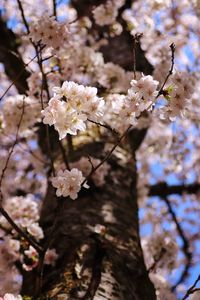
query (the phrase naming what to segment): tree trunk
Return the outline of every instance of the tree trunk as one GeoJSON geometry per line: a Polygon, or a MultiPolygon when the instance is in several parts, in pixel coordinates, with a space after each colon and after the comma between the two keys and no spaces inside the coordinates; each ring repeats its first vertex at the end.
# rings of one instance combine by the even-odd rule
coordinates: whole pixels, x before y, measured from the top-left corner
{"type": "MultiPolygon", "coordinates": [[[[138,219],[137,194],[136,185],[137,180],[136,161],[132,160],[132,165],[124,164],[113,154],[108,162],[111,167],[104,186],[100,188],[89,182],[90,189],[81,191],[77,200],[56,198],[54,190],[50,182],[43,205],[41,216],[41,221],[47,237],[50,233],[49,248],[55,247],[60,255],[55,267],[44,267],[42,293],[51,299],[118,300],[151,300],[156,299],[154,288],[149,278],[145,267],[140,243],[138,219]],[[105,226],[105,230],[98,231],[98,225],[105,226]]],[[[127,69],[133,65],[132,56],[132,47],[131,38],[126,34],[109,40],[108,46],[102,49],[107,61],[117,62],[127,69]],[[107,50],[114,49],[111,54],[107,50]],[[123,50],[118,45],[123,45],[123,50]]],[[[29,75],[25,69],[16,79],[15,73],[9,72],[9,58],[2,54],[4,50],[0,49],[0,59],[4,64],[7,75],[15,84],[20,93],[25,93],[27,88],[26,80],[29,75]]],[[[30,273],[24,273],[24,279],[22,293],[33,295],[34,289],[34,282],[38,276],[34,271],[30,273]]],[[[95,143],[87,146],[85,153],[81,151],[77,156],[88,155],[102,158],[104,145],[100,143],[95,143]]],[[[146,132],[134,129],[130,135],[131,144],[135,157],[135,152],[142,142],[146,132]]],[[[136,64],[137,69],[151,74],[152,68],[146,60],[138,45],[136,55],[141,58],[136,61],[143,65],[136,64]]],[[[87,7],[89,2],[91,9],[96,2],[92,0],[84,1],[77,1],[72,1],[81,16],[91,12],[87,7]]],[[[39,133],[39,140],[43,140],[43,145],[39,142],[41,149],[46,152],[45,134],[39,133]]],[[[12,40],[10,36],[11,31],[5,31],[9,41],[7,48],[12,50],[10,44],[12,40]]],[[[20,57],[16,58],[23,67],[23,62],[20,57]]],[[[55,146],[57,140],[52,139],[55,146]]],[[[104,2],[98,0],[98,4],[104,2]]]]}
{"type": "MultiPolygon", "coordinates": [[[[111,167],[109,174],[106,178],[106,184],[101,188],[96,187],[90,183],[91,189],[80,192],[80,197],[74,201],[70,199],[53,199],[55,194],[50,186],[42,211],[42,221],[44,228],[55,220],[54,227],[56,230],[52,236],[51,247],[56,247],[60,257],[56,268],[45,272],[45,279],[43,290],[48,292],[50,299],[63,299],[126,300],[135,300],[156,299],[154,288],[150,281],[144,264],[139,235],[138,220],[137,194],[136,189],[136,173],[135,162],[133,161],[132,166],[120,165],[114,154],[109,161],[111,167]],[[101,225],[105,226],[105,230],[99,234],[97,230],[97,225],[101,225]],[[53,212],[51,203],[57,201],[58,205],[53,212]]],[[[96,145],[93,144],[90,151],[97,154],[97,150],[91,149],[96,145]]]]}
{"type": "MultiPolygon", "coordinates": [[[[53,200],[55,193],[50,185],[45,199],[41,219],[44,229],[47,224],[52,224],[53,220],[57,219],[54,224],[55,231],[51,246],[55,246],[60,256],[56,270],[49,271],[44,284],[44,291],[47,291],[51,299],[117,300],[147,300],[156,299],[154,287],[149,278],[144,263],[139,234],[137,196],[136,186],[137,180],[136,162],[133,158],[132,165],[120,163],[114,153],[109,161],[111,169],[106,179],[106,183],[101,189],[92,185],[89,190],[82,191],[76,201],[64,199],[53,200]],[[98,234],[94,229],[98,224],[105,226],[105,232],[98,234]],[[52,208],[53,202],[58,204],[57,208],[52,208]]],[[[125,31],[119,37],[109,38],[107,46],[101,49],[106,61],[111,61],[119,64],[127,70],[133,69],[133,38],[125,31]]],[[[78,12],[78,16],[91,16],[93,7],[107,1],[84,0],[80,1],[72,0],[72,4],[78,12]]],[[[152,67],[146,59],[138,43],[136,49],[136,69],[148,74],[152,73],[152,67]]],[[[129,139],[134,159],[137,150],[145,137],[146,130],[135,130],[129,133],[129,139]]],[[[78,156],[89,155],[97,157],[102,157],[104,145],[96,143],[86,146],[86,151],[80,152],[78,156]]],[[[121,12],[132,4],[127,0],[119,15],[118,20],[125,29],[126,25],[121,18],[121,12]]],[[[93,24],[93,29],[100,34],[107,28],[101,28],[93,24]]]]}

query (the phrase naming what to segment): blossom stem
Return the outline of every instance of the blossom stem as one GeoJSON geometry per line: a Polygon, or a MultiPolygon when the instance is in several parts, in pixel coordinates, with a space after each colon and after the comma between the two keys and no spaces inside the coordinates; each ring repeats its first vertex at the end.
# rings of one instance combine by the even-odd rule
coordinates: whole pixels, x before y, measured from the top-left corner
{"type": "Polygon", "coordinates": [[[159,91],[157,97],[156,95],[156,99],[161,95],[163,94],[163,90],[165,85],[167,82],[169,78],[173,73],[174,66],[174,62],[175,46],[173,42],[170,46],[171,52],[171,66],[169,71],[159,91]]]}
{"type": "Polygon", "coordinates": [[[83,186],[88,180],[96,171],[99,168],[108,160],[114,151],[120,143],[128,133],[132,126],[133,125],[130,125],[121,136],[116,144],[114,144],[114,145],[110,151],[99,164],[98,164],[93,168],[92,168],[90,173],[89,174],[82,183],[81,186],[83,186]]]}

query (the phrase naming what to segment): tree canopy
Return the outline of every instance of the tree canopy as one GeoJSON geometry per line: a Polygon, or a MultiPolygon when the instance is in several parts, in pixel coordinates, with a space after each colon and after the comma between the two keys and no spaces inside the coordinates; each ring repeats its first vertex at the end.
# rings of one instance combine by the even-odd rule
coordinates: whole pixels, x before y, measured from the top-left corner
{"type": "Polygon", "coordinates": [[[199,223],[200,211],[199,200],[200,186],[200,2],[196,0],[96,0],[34,0],[0,0],[0,208],[0,299],[7,300],[22,299],[153,300],[200,299],[200,265],[199,223]]]}

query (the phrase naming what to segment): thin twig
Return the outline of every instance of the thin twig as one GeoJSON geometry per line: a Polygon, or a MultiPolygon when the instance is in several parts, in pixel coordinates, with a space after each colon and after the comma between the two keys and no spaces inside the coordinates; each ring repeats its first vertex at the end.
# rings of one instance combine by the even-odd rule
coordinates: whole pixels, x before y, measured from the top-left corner
{"type": "Polygon", "coordinates": [[[68,160],[66,153],[66,150],[64,148],[61,140],[59,140],[58,143],[62,154],[63,160],[67,169],[70,170],[70,168],[68,160]]]}
{"type": "Polygon", "coordinates": [[[68,24],[72,24],[79,20],[79,18],[77,16],[75,19],[69,22],[68,23],[68,24]]]}
{"type": "Polygon", "coordinates": [[[50,159],[52,172],[54,177],[55,177],[55,174],[54,161],[51,149],[50,138],[49,132],[49,128],[47,124],[45,126],[46,132],[47,142],[47,146],[48,152],[50,159]]]}
{"type": "MultiPolygon", "coordinates": [[[[37,56],[38,63],[40,70],[40,71],[42,75],[42,83],[44,86],[44,88],[47,94],[48,102],[50,99],[50,94],[48,84],[46,73],[44,72],[43,65],[42,60],[43,62],[42,55],[42,46],[39,46],[34,44],[35,46],[35,48],[37,56]]],[[[44,109],[43,100],[42,101],[42,109],[44,109]]]]}
{"type": "Polygon", "coordinates": [[[175,213],[169,200],[167,197],[164,197],[162,198],[166,205],[168,209],[169,214],[170,214],[172,219],[176,226],[177,231],[181,239],[183,244],[182,247],[181,247],[184,254],[187,259],[187,264],[186,264],[184,269],[180,278],[177,282],[172,288],[172,290],[176,290],[174,289],[181,283],[182,283],[185,278],[186,276],[187,278],[189,268],[191,264],[192,258],[192,253],[190,252],[190,248],[189,243],[181,226],[180,223],[179,223],[175,213]]]}
{"type": "Polygon", "coordinates": [[[30,237],[16,224],[5,210],[2,205],[3,202],[2,185],[5,174],[6,171],[11,157],[15,147],[18,141],[18,137],[19,131],[22,121],[24,113],[24,100],[23,102],[22,111],[19,122],[17,128],[15,139],[15,140],[13,144],[6,160],[5,165],[2,171],[0,179],[0,211],[1,213],[12,227],[13,228],[17,231],[19,235],[25,239],[39,252],[43,251],[42,250],[42,249],[33,238],[30,237]]]}
{"type": "Polygon", "coordinates": [[[169,200],[166,197],[162,199],[164,200],[164,201],[167,206],[168,210],[168,211],[170,214],[172,218],[172,219],[176,225],[177,230],[183,242],[183,250],[185,251],[185,255],[189,258],[187,259],[191,259],[191,254],[189,250],[189,243],[181,226],[177,219],[176,215],[169,200]]]}
{"type": "Polygon", "coordinates": [[[91,170],[93,170],[95,168],[91,158],[88,154],[88,160],[91,166],[91,170]]]}
{"type": "Polygon", "coordinates": [[[189,296],[189,295],[193,293],[195,288],[197,284],[200,280],[200,274],[199,274],[193,285],[188,289],[186,293],[182,299],[183,300],[187,299],[189,296]]]}
{"type": "Polygon", "coordinates": [[[20,78],[20,77],[23,73],[26,67],[36,58],[37,58],[37,55],[35,55],[29,62],[25,64],[23,69],[19,73],[15,80],[13,80],[13,81],[8,87],[5,91],[0,98],[0,102],[1,101],[13,85],[15,84],[16,80],[20,78]]]}
{"type": "Polygon", "coordinates": [[[165,248],[161,248],[161,249],[158,255],[154,260],[154,262],[151,267],[147,270],[148,273],[154,271],[154,270],[161,259],[166,252],[166,249],[165,248]]]}
{"type": "Polygon", "coordinates": [[[5,165],[2,171],[0,179],[0,192],[1,190],[2,184],[4,176],[8,166],[9,161],[14,150],[15,146],[16,145],[18,141],[18,137],[19,131],[22,121],[25,109],[24,98],[23,100],[22,112],[20,118],[20,119],[18,124],[16,133],[15,138],[15,140],[13,144],[6,160],[5,165]]]}
{"type": "Polygon", "coordinates": [[[68,154],[69,156],[73,153],[74,149],[73,142],[73,138],[71,134],[67,134],[66,140],[67,139],[68,150],[68,154]]]}
{"type": "MultiPolygon", "coordinates": [[[[39,66],[40,71],[42,75],[42,85],[40,97],[41,99],[41,106],[43,110],[44,108],[43,95],[43,88],[46,92],[48,101],[50,100],[50,95],[46,73],[44,72],[43,65],[42,50],[44,49],[45,45],[40,45],[40,43],[36,44],[30,39],[30,41],[32,44],[36,52],[37,61],[39,66]]],[[[37,279],[36,286],[36,294],[40,291],[42,283],[43,272],[43,268],[45,255],[49,245],[49,239],[48,239],[47,243],[44,247],[39,253],[38,277],[37,279]]],[[[54,177],[55,175],[55,171],[53,157],[51,150],[50,138],[48,125],[45,125],[47,142],[48,153],[50,158],[51,163],[51,167],[53,175],[54,177]]],[[[18,1],[19,9],[20,9],[23,21],[28,33],[30,33],[29,26],[26,20],[23,8],[21,3],[20,0],[16,0],[18,1]]]]}
{"type": "Polygon", "coordinates": [[[131,128],[133,126],[131,125],[130,125],[121,136],[116,144],[114,144],[114,145],[110,151],[104,158],[101,162],[94,167],[89,174],[82,183],[81,186],[83,186],[87,181],[94,173],[99,168],[108,160],[114,151],[123,139],[127,134],[131,128]]]}
{"type": "MultiPolygon", "coordinates": [[[[38,51],[38,46],[35,45],[35,49],[37,54],[38,66],[39,64],[40,71],[42,75],[42,86],[40,96],[41,102],[41,106],[42,110],[44,109],[43,94],[43,90],[44,88],[47,94],[48,102],[50,99],[50,95],[47,80],[47,78],[43,68],[42,59],[42,50],[38,51]]],[[[46,123],[45,128],[46,132],[47,144],[48,152],[51,164],[51,168],[52,170],[53,176],[55,176],[55,172],[53,156],[52,154],[50,141],[49,128],[49,127],[46,123]]]]}
{"type": "MultiPolygon", "coordinates": [[[[54,57],[54,55],[51,55],[42,59],[42,62],[46,61],[54,57]]],[[[51,70],[51,72],[52,72],[52,71],[51,70]]],[[[49,71],[49,73],[50,73],[50,72],[49,71]]]]}
{"type": "Polygon", "coordinates": [[[140,42],[139,41],[143,34],[141,33],[136,33],[133,37],[133,67],[134,79],[136,79],[136,44],[140,42]]]}
{"type": "Polygon", "coordinates": [[[94,124],[107,129],[116,135],[118,135],[117,131],[109,126],[110,125],[99,123],[101,122],[97,122],[90,119],[88,119],[88,121],[94,124]]]}
{"type": "MultiPolygon", "coordinates": [[[[23,143],[18,143],[16,146],[20,148],[23,151],[30,154],[32,156],[39,161],[44,164],[45,164],[45,161],[35,154],[29,146],[30,145],[26,144],[25,145],[24,147],[23,143]],[[25,147],[26,145],[27,149],[25,147]]],[[[6,137],[10,139],[11,142],[14,142],[10,136],[2,132],[1,134],[6,137]]]]}
{"type": "Polygon", "coordinates": [[[30,33],[29,25],[25,17],[24,11],[20,0],[17,0],[19,9],[20,10],[22,19],[25,26],[28,34],[30,33]]]}
{"type": "Polygon", "coordinates": [[[170,46],[171,52],[171,66],[169,71],[160,89],[156,98],[157,98],[161,95],[163,94],[165,84],[166,84],[169,78],[173,73],[174,65],[174,61],[175,49],[175,45],[173,42],[170,46]]]}
{"type": "Polygon", "coordinates": [[[56,21],[57,19],[57,7],[56,0],[53,0],[53,16],[54,14],[56,21]]]}
{"type": "MultiPolygon", "coordinates": [[[[48,88],[47,80],[46,75],[43,70],[42,59],[42,54],[41,56],[42,51],[45,46],[46,45],[40,45],[40,43],[36,44],[30,38],[30,41],[32,44],[36,52],[36,56],[38,61],[38,63],[42,76],[42,80],[45,86],[45,89],[47,93],[48,99],[49,101],[50,99],[50,94],[48,88]]],[[[22,19],[25,26],[28,34],[30,33],[29,25],[26,19],[23,7],[21,3],[21,0],[17,0],[22,19]]]]}
{"type": "MultiPolygon", "coordinates": [[[[41,253],[43,250],[34,239],[26,234],[13,220],[5,210],[1,203],[0,207],[0,211],[1,213],[12,227],[13,228],[14,228],[19,235],[19,236],[24,238],[38,253],[41,253]]],[[[2,194],[1,192],[0,196],[0,200],[1,202],[3,201],[2,194]]]]}

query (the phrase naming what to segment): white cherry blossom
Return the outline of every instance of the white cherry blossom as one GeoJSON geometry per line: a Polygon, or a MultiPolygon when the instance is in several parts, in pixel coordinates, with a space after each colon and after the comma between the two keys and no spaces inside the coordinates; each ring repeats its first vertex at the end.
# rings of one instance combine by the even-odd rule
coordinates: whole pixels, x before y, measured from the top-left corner
{"type": "Polygon", "coordinates": [[[104,106],[104,99],[97,97],[97,89],[93,87],[85,87],[74,82],[67,81],[63,83],[61,88],[57,87],[53,88],[54,93],[54,97],[50,100],[47,107],[41,112],[44,117],[43,122],[46,124],[53,125],[59,134],[59,138],[62,139],[68,134],[77,135],[77,131],[86,131],[86,121],[88,117],[96,121],[102,118],[103,114],[104,106]]]}
{"type": "MultiPolygon", "coordinates": [[[[65,197],[69,196],[71,199],[75,200],[78,196],[78,192],[79,192],[81,188],[81,184],[82,184],[85,178],[83,177],[82,172],[75,168],[74,167],[71,171],[67,170],[64,171],[60,170],[57,174],[57,176],[52,178],[52,184],[57,190],[56,189],[56,194],[59,198],[61,196],[65,197]]],[[[85,187],[87,187],[86,184],[85,187]]]]}

